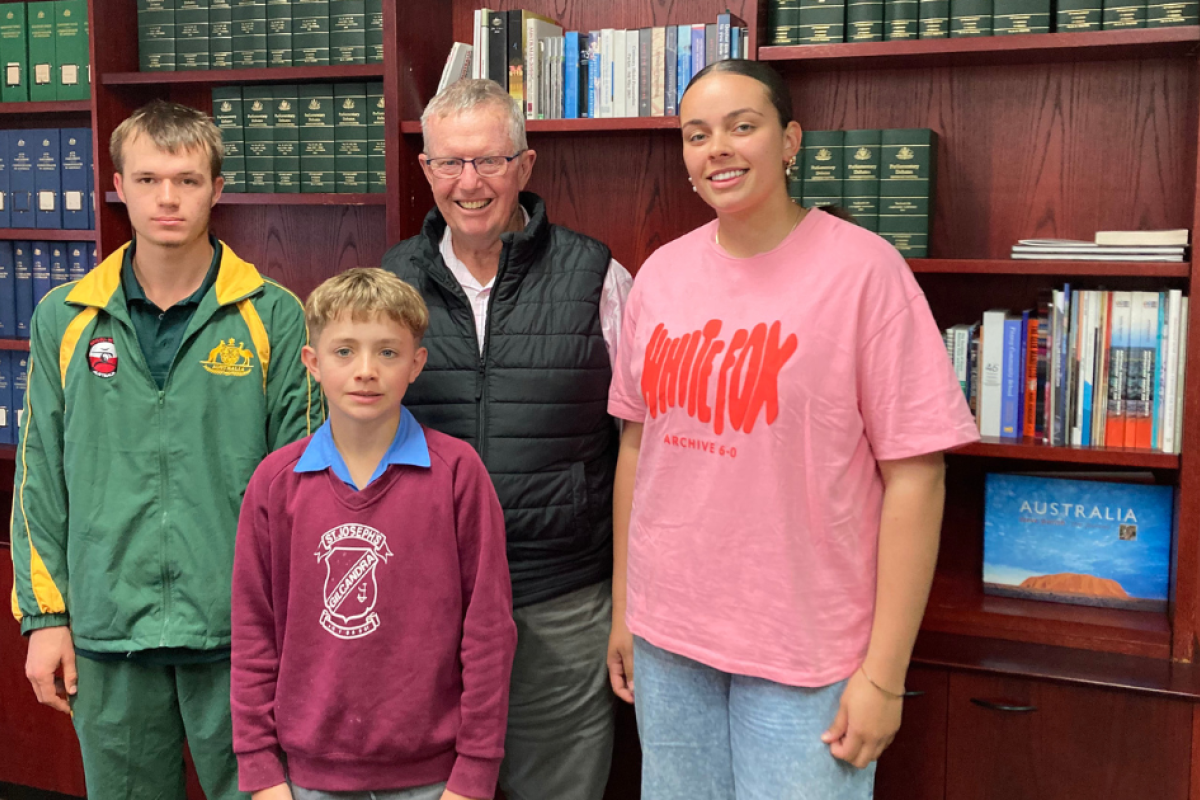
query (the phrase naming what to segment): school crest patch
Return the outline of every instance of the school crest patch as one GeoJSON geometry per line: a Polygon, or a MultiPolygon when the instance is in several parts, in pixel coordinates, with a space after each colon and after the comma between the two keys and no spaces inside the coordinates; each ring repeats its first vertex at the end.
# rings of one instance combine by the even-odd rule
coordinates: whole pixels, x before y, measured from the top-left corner
{"type": "Polygon", "coordinates": [[[90,341],[87,357],[90,369],[96,376],[107,379],[115,376],[118,366],[118,355],[112,338],[108,337],[94,339],[90,341]]]}
{"type": "Polygon", "coordinates": [[[207,359],[201,362],[205,370],[213,374],[227,376],[243,376],[249,374],[252,369],[251,361],[254,357],[253,353],[244,347],[244,343],[238,342],[235,346],[235,339],[231,337],[228,341],[222,340],[210,352],[207,359]]]}
{"type": "Polygon", "coordinates": [[[379,591],[376,575],[377,568],[393,555],[387,545],[386,538],[381,532],[368,526],[348,524],[331,529],[321,536],[319,550],[314,554],[326,567],[323,610],[320,617],[320,625],[335,637],[343,639],[358,639],[373,633],[381,624],[379,616],[375,611],[379,591]]]}

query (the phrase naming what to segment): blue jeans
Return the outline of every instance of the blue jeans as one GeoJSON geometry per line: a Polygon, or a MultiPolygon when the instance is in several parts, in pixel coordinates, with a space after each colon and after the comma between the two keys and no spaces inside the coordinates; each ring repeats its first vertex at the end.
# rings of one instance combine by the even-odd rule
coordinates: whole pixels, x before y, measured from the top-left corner
{"type": "Polygon", "coordinates": [[[643,756],[642,800],[871,800],[876,765],[860,770],[832,756],[820,736],[834,720],[845,681],[821,688],[793,687],[763,679],[726,673],[656,647],[636,636],[634,640],[635,709],[643,756]]]}

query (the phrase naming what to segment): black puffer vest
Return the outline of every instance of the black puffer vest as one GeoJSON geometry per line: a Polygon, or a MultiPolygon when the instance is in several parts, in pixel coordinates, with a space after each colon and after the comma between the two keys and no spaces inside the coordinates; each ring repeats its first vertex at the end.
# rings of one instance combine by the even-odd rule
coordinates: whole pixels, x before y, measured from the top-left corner
{"type": "Polygon", "coordinates": [[[423,342],[430,354],[422,375],[408,391],[403,401],[421,423],[474,445],[491,475],[504,512],[515,607],[548,600],[607,578],[612,569],[612,489],[618,442],[616,429],[606,407],[612,368],[600,325],[600,299],[611,256],[608,248],[595,240],[549,223],[542,200],[531,193],[522,193],[519,200],[531,217],[523,233],[505,233],[487,319],[484,351],[480,354],[471,304],[438,252],[447,223],[435,208],[426,218],[421,233],[391,248],[382,265],[417,288],[430,308],[430,326],[423,342]]]}

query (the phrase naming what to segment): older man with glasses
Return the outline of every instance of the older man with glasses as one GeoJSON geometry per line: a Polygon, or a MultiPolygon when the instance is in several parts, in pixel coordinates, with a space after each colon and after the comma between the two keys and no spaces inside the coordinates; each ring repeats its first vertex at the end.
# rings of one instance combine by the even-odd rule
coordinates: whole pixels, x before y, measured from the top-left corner
{"type": "Polygon", "coordinates": [[[613,712],[605,661],[611,620],[612,496],[618,439],[615,424],[607,413],[607,396],[625,301],[633,280],[602,243],[549,222],[543,200],[525,189],[537,156],[527,145],[522,110],[503,88],[487,80],[460,80],[432,99],[422,115],[424,153],[418,157],[437,203],[418,234],[388,251],[382,265],[419,289],[430,309],[426,371],[407,393],[404,403],[423,424],[472,443],[488,467],[504,510],[518,640],[511,685],[506,753],[499,783],[510,800],[598,800],[603,795],[612,758],[613,712]]]}

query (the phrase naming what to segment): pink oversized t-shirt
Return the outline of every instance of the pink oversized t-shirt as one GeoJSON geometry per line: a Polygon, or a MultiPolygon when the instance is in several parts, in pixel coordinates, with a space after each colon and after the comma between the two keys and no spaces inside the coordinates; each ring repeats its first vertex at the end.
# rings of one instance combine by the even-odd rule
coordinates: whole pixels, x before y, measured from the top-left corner
{"type": "Polygon", "coordinates": [[[898,252],[874,233],[815,210],[775,250],[747,259],[730,258],[714,241],[715,221],[657,250],[639,271],[629,298],[609,403],[612,415],[645,424],[635,484],[629,540],[627,619],[630,630],[653,644],[719,669],[799,686],[824,686],[850,676],[866,653],[874,610],[877,546],[883,486],[876,462],[936,452],[974,441],[979,437],[922,291],[898,252]]]}

